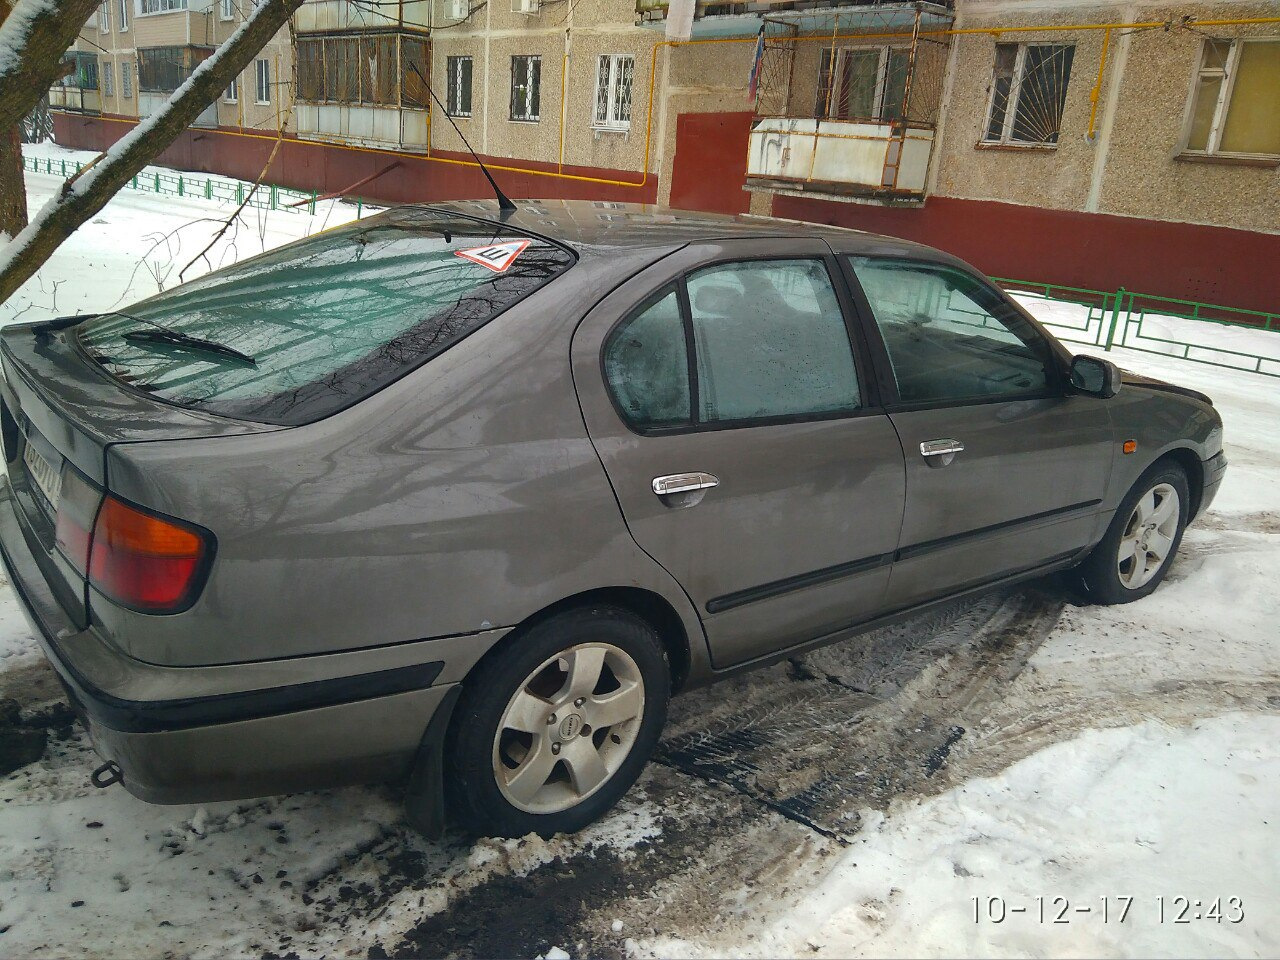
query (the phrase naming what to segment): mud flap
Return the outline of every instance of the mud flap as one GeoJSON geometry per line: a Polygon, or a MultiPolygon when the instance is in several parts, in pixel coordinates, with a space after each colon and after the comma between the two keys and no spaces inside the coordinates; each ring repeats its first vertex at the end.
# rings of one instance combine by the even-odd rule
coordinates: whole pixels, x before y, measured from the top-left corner
{"type": "Polygon", "coordinates": [[[428,839],[437,840],[443,836],[446,822],[444,789],[443,748],[446,731],[462,688],[460,683],[448,691],[436,710],[422,737],[409,778],[404,802],[408,823],[428,839]]]}

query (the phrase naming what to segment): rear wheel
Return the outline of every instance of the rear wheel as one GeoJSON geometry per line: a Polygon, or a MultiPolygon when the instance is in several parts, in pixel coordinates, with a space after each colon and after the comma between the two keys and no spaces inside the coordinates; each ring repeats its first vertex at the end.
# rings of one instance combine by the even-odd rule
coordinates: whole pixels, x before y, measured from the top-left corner
{"type": "Polygon", "coordinates": [[[1169,463],[1155,465],[1142,476],[1121,504],[1104,538],[1079,568],[1087,597],[1095,603],[1112,604],[1129,602],[1150,595],[1165,577],[1180,544],[1186,522],[1190,500],[1185,472],[1178,466],[1169,463]]]}
{"type": "Polygon", "coordinates": [[[578,830],[601,816],[632,786],[653,748],[665,719],[670,681],[666,654],[661,640],[649,624],[625,610],[603,606],[566,612],[534,626],[481,666],[467,682],[452,721],[447,744],[447,789],[452,814],[469,830],[482,835],[519,836],[533,832],[545,835],[578,830]]]}

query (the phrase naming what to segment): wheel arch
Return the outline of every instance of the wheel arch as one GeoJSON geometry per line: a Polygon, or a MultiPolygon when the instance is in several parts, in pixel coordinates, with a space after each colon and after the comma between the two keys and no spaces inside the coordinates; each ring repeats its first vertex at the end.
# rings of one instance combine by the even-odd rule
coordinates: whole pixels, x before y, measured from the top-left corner
{"type": "Polygon", "coordinates": [[[474,665],[468,673],[473,673],[481,663],[501,653],[532,627],[563,612],[593,605],[608,605],[628,611],[641,618],[653,628],[663,643],[671,670],[671,693],[678,692],[688,679],[692,665],[691,652],[691,639],[679,614],[669,601],[656,592],[638,587],[611,586],[587,590],[561,599],[543,608],[521,621],[474,665]]]}
{"type": "Polygon", "coordinates": [[[1188,447],[1176,447],[1167,451],[1154,461],[1151,469],[1165,463],[1173,463],[1180,467],[1186,475],[1190,500],[1187,519],[1188,524],[1198,515],[1203,495],[1204,471],[1203,465],[1195,451],[1188,447]]]}

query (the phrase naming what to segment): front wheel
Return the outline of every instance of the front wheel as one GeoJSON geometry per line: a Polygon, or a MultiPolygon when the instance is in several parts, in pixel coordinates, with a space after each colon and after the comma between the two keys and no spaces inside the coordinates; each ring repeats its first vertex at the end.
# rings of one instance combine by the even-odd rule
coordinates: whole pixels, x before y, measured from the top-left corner
{"type": "Polygon", "coordinates": [[[1126,603],[1145,597],[1154,591],[1166,575],[1180,544],[1187,519],[1190,500],[1185,472],[1174,464],[1157,464],[1140,478],[1121,504],[1104,538],[1079,568],[1088,599],[1101,604],[1126,603]]]}
{"type": "Polygon", "coordinates": [[[670,681],[665,647],[651,625],[625,610],[602,606],[571,611],[546,620],[518,636],[468,678],[451,724],[447,745],[446,787],[452,812],[464,828],[481,835],[520,836],[533,831],[544,836],[581,829],[612,807],[634,782],[655,745],[665,719],[670,681]]]}

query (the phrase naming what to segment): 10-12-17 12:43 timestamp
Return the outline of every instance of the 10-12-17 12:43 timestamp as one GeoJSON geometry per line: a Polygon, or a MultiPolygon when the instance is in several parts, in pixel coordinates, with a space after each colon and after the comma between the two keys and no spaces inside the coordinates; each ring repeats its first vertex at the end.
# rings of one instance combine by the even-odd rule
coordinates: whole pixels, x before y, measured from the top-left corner
{"type": "Polygon", "coordinates": [[[1064,896],[1036,896],[1025,900],[995,896],[971,896],[974,922],[1000,924],[1013,919],[1024,918],[1042,923],[1065,924],[1087,920],[1123,924],[1135,916],[1135,904],[1139,904],[1138,910],[1161,924],[1188,924],[1194,922],[1239,924],[1245,920],[1244,903],[1238,896],[1199,899],[1182,896],[1156,896],[1149,901],[1123,895],[1099,897],[1091,901],[1074,901],[1064,896]],[[1144,907],[1154,908],[1149,915],[1144,907]]]}

